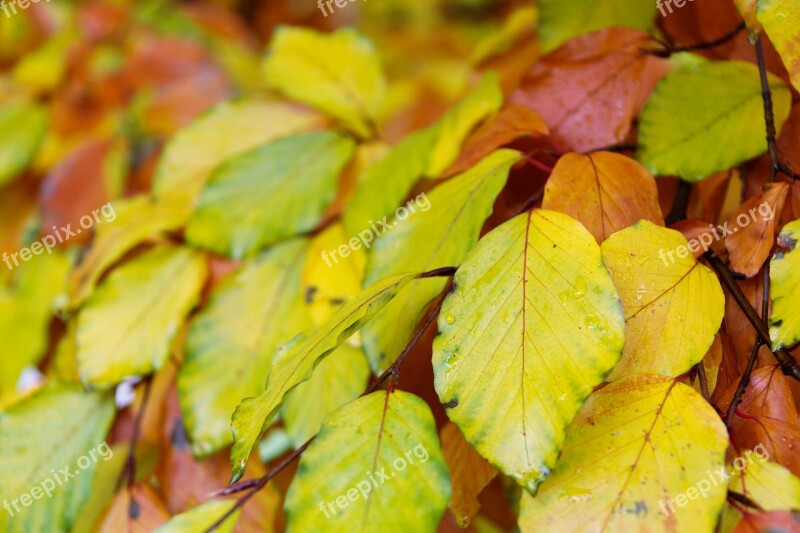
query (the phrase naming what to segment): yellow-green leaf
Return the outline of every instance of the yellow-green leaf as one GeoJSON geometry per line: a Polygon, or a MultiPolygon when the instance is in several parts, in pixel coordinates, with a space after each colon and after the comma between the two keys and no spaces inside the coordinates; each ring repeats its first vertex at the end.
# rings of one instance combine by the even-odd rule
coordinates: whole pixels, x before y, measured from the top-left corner
{"type": "MultiPolygon", "coordinates": [[[[156,529],[154,533],[199,533],[205,531],[233,507],[236,502],[232,500],[218,500],[206,502],[175,516],[169,521],[156,529]]],[[[215,533],[229,533],[233,532],[241,511],[237,510],[216,529],[215,533]]]]}
{"type": "Polygon", "coordinates": [[[459,102],[447,111],[441,119],[426,129],[410,134],[394,146],[383,159],[371,166],[361,175],[356,193],[344,215],[344,223],[350,235],[354,235],[368,228],[375,221],[392,212],[408,194],[415,182],[424,177],[435,178],[444,172],[458,157],[462,144],[470,132],[479,122],[499,109],[504,99],[495,74],[489,73],[459,102]]]}
{"type": "Polygon", "coordinates": [[[167,145],[160,159],[153,178],[153,194],[161,201],[168,199],[188,210],[204,186],[210,173],[218,166],[230,158],[248,151],[271,140],[322,126],[324,121],[318,115],[283,102],[256,100],[241,100],[221,103],[175,135],[167,145]]]}
{"type": "Polygon", "coordinates": [[[539,20],[538,31],[543,51],[547,52],[556,48],[565,41],[577,36],[612,26],[623,26],[645,30],[651,29],[654,25],[656,5],[652,0],[605,0],[601,1],[585,0],[540,0],[538,4],[539,10],[539,20]]]}
{"type": "Polygon", "coordinates": [[[98,462],[103,461],[111,450],[103,443],[115,414],[114,405],[110,398],[98,393],[86,392],[79,386],[49,385],[0,412],[0,486],[0,499],[6,507],[0,514],[0,531],[7,533],[47,532],[52,533],[70,532],[91,492],[93,477],[98,462]]]}
{"type": "Polygon", "coordinates": [[[800,220],[785,225],[778,238],[778,244],[781,249],[774,254],[770,262],[770,270],[772,309],[770,317],[770,335],[773,349],[777,350],[783,347],[794,345],[800,340],[800,252],[796,251],[797,242],[800,237],[800,220]]]}
{"type": "Polygon", "coordinates": [[[112,202],[115,216],[109,223],[97,225],[92,245],[77,267],[72,272],[69,283],[69,288],[71,299],[70,306],[78,307],[91,292],[106,269],[120,259],[126,253],[144,241],[156,238],[164,233],[179,228],[185,220],[185,215],[179,207],[165,203],[154,203],[149,197],[140,196],[132,198],[119,200],[112,202]]]}
{"type": "Polygon", "coordinates": [[[601,246],[603,261],[610,272],[621,298],[626,322],[625,346],[622,358],[608,379],[615,380],[628,374],[643,373],[658,374],[671,377],[684,373],[701,360],[713,342],[715,334],[719,329],[724,312],[724,296],[718,280],[710,269],[696,261],[686,239],[680,232],[662,227],[642,219],[632,226],[611,235],[601,246]]]}
{"type": "Polygon", "coordinates": [[[363,138],[373,137],[377,132],[376,124],[385,96],[386,83],[377,52],[370,41],[353,29],[342,29],[330,34],[320,33],[310,29],[297,27],[282,27],[277,30],[272,40],[270,51],[263,64],[263,73],[267,84],[294,99],[311,105],[340,120],[344,126],[363,138]]]}
{"type": "Polygon", "coordinates": [[[600,259],[600,249],[592,235],[577,221],[564,214],[542,209],[517,216],[486,235],[464,260],[455,277],[455,288],[446,298],[439,316],[439,333],[433,348],[435,387],[448,415],[480,454],[532,492],[555,465],[564,440],[566,428],[594,387],[598,385],[621,357],[624,339],[624,322],[620,302],[610,276],[600,259]]]}
{"type": "Polygon", "coordinates": [[[732,491],[744,495],[767,511],[800,509],[800,479],[786,468],[778,464],[767,460],[766,450],[762,447],[761,451],[757,445],[755,450],[743,450],[729,467],[728,471],[733,473],[729,486],[732,491]]]}
{"type": "Polygon", "coordinates": [[[13,101],[0,105],[0,186],[13,179],[27,167],[34,158],[45,135],[48,121],[46,109],[37,103],[13,101]]]}
{"type": "Polygon", "coordinates": [[[757,0],[756,19],[762,25],[770,40],[779,54],[789,74],[794,88],[800,91],[800,4],[796,0],[757,0]]]}
{"type": "Polygon", "coordinates": [[[316,434],[325,418],[343,405],[355,399],[364,391],[370,372],[365,355],[361,349],[344,344],[319,363],[308,380],[300,384],[288,395],[282,411],[282,419],[295,447],[299,447],[307,440],[316,434]]]}
{"type": "Polygon", "coordinates": [[[298,385],[308,379],[319,362],[349,338],[389,302],[393,299],[399,290],[418,275],[404,274],[381,280],[372,285],[342,307],[321,327],[295,339],[282,348],[273,364],[267,380],[266,390],[257,397],[245,399],[236,409],[232,418],[234,444],[231,450],[231,461],[233,469],[232,483],[239,480],[243,474],[248,459],[258,440],[274,418],[284,401],[287,394],[298,385]]]}
{"type": "Polygon", "coordinates": [[[433,416],[425,402],[410,393],[378,391],[346,405],[326,420],[319,434],[302,457],[297,473],[287,494],[285,506],[288,517],[287,532],[324,531],[328,533],[345,533],[379,531],[389,533],[405,533],[415,531],[435,531],[451,494],[449,473],[441,452],[433,416]]]}
{"type": "MultiPolygon", "coordinates": [[[[70,261],[63,255],[55,251],[53,255],[33,256],[29,262],[21,264],[12,274],[12,284],[8,287],[0,287],[0,369],[0,397],[13,392],[21,372],[28,365],[36,364],[45,354],[49,339],[49,328],[56,302],[64,287],[70,261]]],[[[0,264],[0,268],[5,269],[5,265],[0,264]]]]}
{"type": "MultiPolygon", "coordinates": [[[[674,175],[695,182],[763,153],[767,148],[761,86],[758,68],[750,63],[735,61],[712,62],[708,61],[670,73],[659,82],[641,114],[640,120],[638,160],[655,175],[674,175]]],[[[791,103],[791,91],[779,77],[768,75],[773,98],[775,123],[778,132],[789,115],[791,103]]]]}
{"type": "Polygon", "coordinates": [[[310,326],[300,287],[300,276],[307,248],[304,241],[291,241],[272,248],[260,257],[250,260],[215,287],[205,308],[191,320],[186,342],[185,358],[177,379],[178,395],[184,422],[195,456],[206,456],[231,444],[230,419],[235,408],[244,398],[256,396],[262,392],[271,363],[280,346],[310,326]]]}
{"type": "Polygon", "coordinates": [[[349,138],[335,132],[316,132],[300,134],[271,142],[231,160],[217,169],[210,178],[198,201],[197,208],[188,223],[186,231],[187,240],[193,244],[238,259],[279,241],[313,229],[319,221],[324,211],[335,197],[339,175],[353,154],[354,142],[349,138]]]}
{"type": "MultiPolygon", "coordinates": [[[[408,213],[405,220],[394,217],[388,223],[388,227],[371,248],[365,283],[369,284],[384,277],[402,272],[425,271],[441,267],[460,265],[470,248],[477,242],[481,228],[491,212],[494,201],[505,184],[510,168],[523,157],[518,151],[503,149],[494,152],[468,171],[440,185],[426,195],[428,207],[424,212],[418,205],[415,213],[408,213]]],[[[379,373],[385,370],[399,355],[413,332],[426,306],[445,286],[446,280],[432,279],[415,284],[413,290],[404,291],[362,331],[362,338],[373,372],[379,373]]]]}
{"type": "Polygon", "coordinates": [[[574,532],[665,531],[712,531],[726,498],[726,485],[709,483],[703,498],[699,497],[697,484],[724,465],[725,453],[728,442],[726,430],[715,410],[689,387],[669,378],[651,375],[627,376],[592,394],[570,426],[562,453],[556,468],[535,497],[523,492],[519,525],[523,533],[543,531],[574,532]],[[680,496],[686,499],[692,489],[695,495],[684,508],[669,502],[680,496]]]}
{"type": "Polygon", "coordinates": [[[189,310],[194,306],[206,278],[207,268],[205,259],[201,255],[186,249],[163,245],[154,248],[116,269],[103,281],[89,298],[78,316],[77,337],[77,356],[81,379],[86,383],[102,388],[111,387],[126,377],[148,374],[160,368],[169,355],[171,343],[189,310]]]}

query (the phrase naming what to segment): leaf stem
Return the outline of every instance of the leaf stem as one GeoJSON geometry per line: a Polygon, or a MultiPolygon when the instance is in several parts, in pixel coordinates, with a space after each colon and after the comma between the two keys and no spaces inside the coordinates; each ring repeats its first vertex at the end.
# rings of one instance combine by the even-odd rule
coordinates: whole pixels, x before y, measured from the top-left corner
{"type": "Polygon", "coordinates": [[[642,52],[646,54],[664,58],[668,58],[675,53],[711,49],[726,43],[736,37],[742,31],[746,28],[746,23],[743,21],[730,31],[719,38],[715,39],[711,41],[684,46],[673,46],[663,41],[657,40],[664,48],[660,50],[656,49],[643,49],[642,52]]]}

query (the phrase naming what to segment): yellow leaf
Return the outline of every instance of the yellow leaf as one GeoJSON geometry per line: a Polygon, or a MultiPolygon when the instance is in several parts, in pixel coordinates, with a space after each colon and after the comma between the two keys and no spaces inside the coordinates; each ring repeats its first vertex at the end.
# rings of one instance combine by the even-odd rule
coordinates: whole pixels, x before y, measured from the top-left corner
{"type": "Polygon", "coordinates": [[[600,259],[600,249],[591,234],[578,222],[561,213],[537,209],[510,220],[485,236],[464,260],[455,277],[455,288],[445,299],[439,318],[439,334],[433,345],[434,385],[447,414],[473,446],[499,469],[533,492],[555,464],[563,442],[566,428],[594,387],[598,385],[619,359],[624,341],[624,324],[620,302],[610,276],[600,259]]]}
{"type": "Polygon", "coordinates": [[[772,286],[771,296],[772,302],[772,313],[770,317],[770,335],[773,349],[778,349],[795,344],[800,338],[800,252],[796,251],[797,242],[800,237],[800,220],[787,224],[783,229],[778,238],[778,245],[782,250],[775,253],[770,263],[770,278],[772,286]]]}
{"type": "Polygon", "coordinates": [[[800,90],[800,4],[795,0],[758,0],[756,11],[757,21],[762,25],[770,40],[779,54],[790,76],[792,83],[796,89],[800,90]]]}
{"type": "Polygon", "coordinates": [[[725,451],[728,443],[726,430],[713,408],[689,387],[669,378],[651,375],[637,375],[624,378],[592,394],[569,428],[563,451],[556,469],[540,488],[536,497],[523,493],[519,525],[523,533],[543,531],[573,532],[678,531],[713,531],[717,516],[725,501],[726,487],[724,483],[712,484],[708,474],[724,466],[725,451]],[[701,487],[706,490],[702,498],[698,492],[701,487]],[[685,507],[675,504],[687,499],[685,507]]]}
{"type": "Polygon", "coordinates": [[[678,232],[643,220],[610,236],[601,246],[603,261],[608,268],[621,297],[626,323],[625,348],[621,360],[609,377],[610,381],[635,373],[652,373],[673,377],[684,373],[701,360],[711,345],[720,326],[724,311],[724,297],[718,280],[711,270],[696,261],[684,236],[678,232]]]}

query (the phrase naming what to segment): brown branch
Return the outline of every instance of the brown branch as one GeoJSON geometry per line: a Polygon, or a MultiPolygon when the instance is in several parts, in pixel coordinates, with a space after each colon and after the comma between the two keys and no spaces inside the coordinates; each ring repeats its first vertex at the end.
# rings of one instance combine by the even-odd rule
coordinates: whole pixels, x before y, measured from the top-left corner
{"type": "Polygon", "coordinates": [[[670,225],[687,218],[688,205],[691,195],[693,187],[692,183],[680,179],[678,183],[678,188],[675,195],[670,213],[667,216],[665,221],[667,225],[670,225]]]}
{"type": "MultiPolygon", "coordinates": [[[[765,345],[771,346],[771,341],[768,329],[748,300],[735,280],[730,270],[710,251],[703,254],[705,258],[734,298],[740,308],[756,331],[758,336],[765,345]]],[[[772,352],[780,364],[782,373],[800,382],[800,368],[793,356],[784,349],[780,349],[772,352]]]]}
{"type": "Polygon", "coordinates": [[[763,51],[762,39],[760,34],[755,44],[755,46],[762,90],[762,96],[766,129],[766,137],[770,159],[771,160],[769,181],[773,182],[780,166],[778,159],[776,138],[777,134],[775,124],[773,102],[763,51]]]}
{"type": "Polygon", "coordinates": [[[135,449],[141,433],[141,427],[146,409],[150,393],[152,381],[152,375],[145,377],[142,382],[144,389],[141,406],[135,418],[125,463],[116,484],[115,491],[119,490],[124,480],[128,489],[135,483],[136,473],[136,466],[135,449]]]}
{"type": "Polygon", "coordinates": [[[717,39],[711,41],[685,46],[673,46],[665,42],[656,39],[665,49],[641,49],[643,53],[663,58],[667,58],[675,53],[711,49],[726,43],[734,38],[747,27],[743,20],[742,22],[729,32],[717,39]]]}

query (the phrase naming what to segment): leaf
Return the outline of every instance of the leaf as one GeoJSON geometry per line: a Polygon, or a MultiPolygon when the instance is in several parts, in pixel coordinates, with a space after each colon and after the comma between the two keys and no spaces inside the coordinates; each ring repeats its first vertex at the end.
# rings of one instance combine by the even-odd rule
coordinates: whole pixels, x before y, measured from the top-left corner
{"type": "Polygon", "coordinates": [[[775,235],[779,226],[779,217],[790,189],[789,184],[785,183],[766,184],[764,191],[744,202],[728,220],[728,226],[732,233],[725,238],[725,245],[729,253],[729,262],[733,270],[748,277],[752,277],[758,274],[764,263],[769,257],[775,242],[775,235]]]}
{"type": "Polygon", "coordinates": [[[272,140],[323,126],[323,121],[319,116],[282,102],[259,100],[239,100],[218,105],[174,136],[167,145],[160,159],[153,178],[153,194],[160,201],[169,200],[188,210],[202,190],[211,172],[220,164],[233,157],[244,153],[272,140]]]}
{"type": "Polygon", "coordinates": [[[98,530],[99,533],[116,533],[122,531],[129,533],[148,533],[153,531],[169,519],[169,514],[153,489],[146,484],[138,483],[129,488],[126,488],[117,493],[98,530]]]}
{"type": "Polygon", "coordinates": [[[439,316],[439,335],[434,342],[433,360],[436,391],[449,416],[476,450],[503,472],[533,492],[556,464],[567,426],[586,398],[619,360],[624,340],[624,324],[619,299],[608,272],[600,261],[600,249],[592,237],[578,222],[560,213],[536,209],[508,221],[485,236],[464,260],[454,279],[455,289],[446,297],[439,316]],[[490,413],[505,413],[500,418],[490,413]]]}
{"type": "MultiPolygon", "coordinates": [[[[421,205],[416,213],[408,213],[406,221],[395,216],[372,246],[365,279],[367,285],[385,277],[402,272],[425,271],[441,267],[459,265],[477,240],[482,226],[490,214],[495,199],[505,184],[510,168],[522,158],[520,153],[513,150],[501,149],[488,156],[470,170],[438,186],[426,197],[429,208],[423,212],[421,205]]],[[[445,288],[446,280],[434,279],[417,283],[412,291],[405,291],[390,305],[365,327],[362,333],[362,340],[373,371],[379,375],[395,360],[407,343],[428,303],[445,288]]]]}
{"type": "Polygon", "coordinates": [[[248,459],[258,440],[274,418],[289,392],[301,383],[309,379],[318,363],[337,348],[396,296],[399,290],[418,275],[405,274],[388,278],[375,283],[341,308],[321,327],[297,338],[283,348],[275,361],[268,376],[266,389],[260,396],[243,400],[233,413],[232,424],[234,443],[231,453],[231,461],[233,469],[232,484],[242,477],[248,459]]]}
{"type": "Polygon", "coordinates": [[[725,428],[714,410],[691,388],[669,378],[650,375],[639,375],[626,377],[592,394],[570,426],[558,465],[534,498],[523,492],[519,525],[522,531],[659,531],[663,530],[712,531],[726,496],[725,484],[711,486],[704,495],[684,507],[674,505],[675,498],[685,493],[725,464],[724,459],[728,440],[725,428]]]}
{"type": "Polygon", "coordinates": [[[364,390],[370,371],[366,358],[361,349],[344,344],[319,363],[308,380],[299,384],[288,396],[283,407],[282,418],[287,432],[290,436],[296,449],[317,433],[324,419],[342,406],[359,397],[364,390]]]}
{"type": "MultiPolygon", "coordinates": [[[[756,65],[739,61],[705,62],[671,73],[659,82],[641,114],[638,160],[655,175],[675,175],[692,182],[700,181],[714,173],[759,155],[767,149],[759,73],[756,65]]],[[[769,79],[774,105],[775,125],[778,131],[788,117],[791,103],[790,89],[778,77],[770,75],[769,79]]]]}
{"type": "Polygon", "coordinates": [[[71,273],[69,283],[70,303],[71,307],[78,307],[89,295],[105,271],[134,247],[146,240],[155,238],[166,232],[175,230],[181,226],[185,218],[178,207],[165,203],[154,203],[150,198],[142,196],[113,201],[112,206],[115,217],[112,224],[100,224],[96,226],[94,239],[91,247],[78,265],[71,273]]]}
{"type": "Polygon", "coordinates": [[[90,498],[93,474],[98,460],[91,460],[90,451],[99,460],[97,447],[102,445],[113,420],[115,409],[112,401],[104,395],[84,391],[79,386],[49,385],[0,412],[0,447],[4,452],[0,458],[0,499],[10,505],[0,515],[0,530],[9,533],[37,531],[57,532],[69,532],[76,521],[82,506],[90,498]],[[42,490],[47,486],[49,495],[42,490]],[[33,499],[34,492],[40,495],[33,499]]]}
{"type": "Polygon", "coordinates": [[[25,169],[33,160],[45,135],[48,122],[48,114],[45,108],[34,102],[12,101],[0,104],[0,186],[10,181],[25,169]]]}
{"type": "Polygon", "coordinates": [[[733,533],[745,533],[786,532],[788,533],[800,530],[800,513],[796,509],[791,511],[774,511],[761,513],[757,512],[752,512],[737,525],[733,533]]]}
{"type": "Polygon", "coordinates": [[[267,84],[293,99],[309,104],[339,119],[344,126],[363,138],[373,137],[376,133],[376,124],[384,99],[386,81],[375,48],[369,40],[352,29],[340,29],[330,34],[323,34],[310,29],[295,27],[281,27],[275,33],[271,42],[271,48],[263,63],[262,70],[267,84]]]}
{"type": "MultiPolygon", "coordinates": [[[[173,516],[171,520],[157,528],[153,533],[195,533],[204,531],[217,521],[223,515],[230,510],[235,503],[233,500],[218,500],[214,501],[209,501],[178,515],[173,516]]],[[[214,531],[221,533],[233,533],[240,511],[237,511],[214,531]]]]}
{"type": "Polygon", "coordinates": [[[480,507],[478,497],[481,492],[498,474],[497,470],[474,450],[457,427],[449,422],[441,431],[440,435],[443,455],[451,472],[452,480],[452,498],[449,506],[460,528],[466,528],[477,513],[480,507]]]}
{"type": "Polygon", "coordinates": [[[355,195],[344,215],[344,223],[350,235],[354,236],[385,215],[389,215],[408,195],[415,182],[424,177],[433,178],[439,177],[458,157],[462,144],[472,130],[480,121],[499,109],[503,101],[503,95],[498,85],[497,76],[491,73],[483,76],[477,85],[460,101],[445,113],[442,118],[429,127],[409,135],[399,142],[378,162],[370,167],[360,176],[355,195]]]}
{"type": "Polygon", "coordinates": [[[160,368],[169,355],[170,344],[188,312],[195,304],[206,277],[207,267],[203,257],[187,249],[167,246],[158,246],[116,269],[106,278],[89,298],[79,314],[77,330],[78,362],[81,378],[84,382],[100,388],[109,388],[129,376],[146,375],[160,368]]]}
{"type": "Polygon", "coordinates": [[[561,157],[554,168],[546,184],[542,208],[566,213],[582,223],[600,244],[613,233],[644,219],[663,226],[664,221],[659,202],[655,180],[647,170],[635,161],[622,155],[609,152],[596,152],[587,154],[568,153],[561,157]]]}
{"type": "Polygon", "coordinates": [[[791,78],[792,83],[796,90],[800,90],[800,50],[798,46],[800,37],[797,30],[800,25],[800,6],[793,0],[758,0],[755,17],[769,37],[770,41],[778,52],[791,78]]]}
{"type": "Polygon", "coordinates": [[[793,345],[800,341],[800,301],[800,278],[797,273],[800,272],[800,252],[795,251],[797,242],[800,238],[800,220],[785,225],[778,238],[778,246],[782,249],[775,253],[770,263],[770,272],[772,311],[769,321],[772,346],[774,350],[793,345]]]}
{"type": "Polygon", "coordinates": [[[456,162],[445,174],[454,174],[464,172],[473,166],[493,151],[518,139],[527,137],[537,139],[549,136],[549,130],[543,119],[536,111],[517,104],[509,104],[487,119],[467,138],[460,157],[456,162]]]}
{"type": "Polygon", "coordinates": [[[433,417],[427,405],[415,395],[399,391],[390,392],[378,391],[348,404],[326,420],[319,434],[302,457],[295,477],[286,496],[285,509],[288,516],[288,531],[321,531],[332,532],[375,531],[404,533],[410,531],[435,531],[451,493],[449,474],[440,449],[433,417]]]}
{"type": "Polygon", "coordinates": [[[729,483],[729,490],[742,494],[768,511],[775,510],[783,510],[800,509],[800,478],[794,475],[787,469],[776,463],[767,461],[766,454],[762,451],[747,450],[739,455],[745,463],[745,468],[740,468],[735,464],[735,474],[729,483]],[[759,458],[753,460],[753,455],[759,458]]]}
{"type": "Polygon", "coordinates": [[[0,350],[0,398],[15,390],[21,372],[26,366],[36,364],[45,356],[49,339],[49,328],[56,302],[64,287],[66,274],[69,268],[69,260],[63,255],[55,251],[54,255],[44,255],[32,258],[31,262],[22,264],[13,273],[11,286],[7,287],[0,286],[0,337],[3,341],[0,350]]]}
{"type": "MultiPolygon", "coordinates": [[[[660,77],[664,75],[669,67],[666,61],[640,52],[652,39],[648,33],[632,29],[615,27],[577,38],[533,64],[509,98],[510,102],[530,108],[540,113],[549,127],[554,140],[564,148],[582,152],[626,141],[632,122],[660,77]]],[[[575,1],[550,0],[566,5],[575,1]]],[[[619,0],[601,3],[612,6],[619,0]]],[[[592,8],[586,8],[582,11],[589,14],[592,8]]]]}
{"type": "Polygon", "coordinates": [[[644,0],[629,1],[623,0],[607,0],[603,2],[594,2],[587,0],[540,0],[539,5],[539,35],[543,51],[547,52],[554,49],[564,42],[577,36],[613,26],[624,26],[648,31],[654,26],[655,6],[652,2],[644,0]]]}
{"type": "Polygon", "coordinates": [[[334,200],[339,175],[353,154],[354,144],[351,139],[331,131],[300,134],[271,142],[231,160],[217,169],[211,176],[187,225],[186,236],[189,243],[238,259],[251,255],[260,249],[279,241],[312,230],[320,220],[325,208],[334,200]]]}
{"type": "Polygon", "coordinates": [[[603,261],[610,272],[622,301],[626,324],[625,348],[621,360],[607,380],[613,381],[629,374],[648,373],[673,377],[684,373],[701,360],[711,346],[724,314],[724,297],[718,280],[710,269],[696,261],[689,251],[686,239],[679,232],[658,226],[648,221],[640,221],[632,226],[610,236],[601,246],[603,261]]]}
{"type": "Polygon", "coordinates": [[[184,421],[195,457],[204,457],[233,443],[230,427],[231,414],[244,398],[256,396],[263,391],[271,363],[280,346],[311,325],[303,305],[300,276],[307,249],[307,242],[296,240],[275,246],[260,256],[248,261],[214,288],[204,309],[191,320],[186,340],[185,357],[177,378],[178,394],[184,421]]]}

